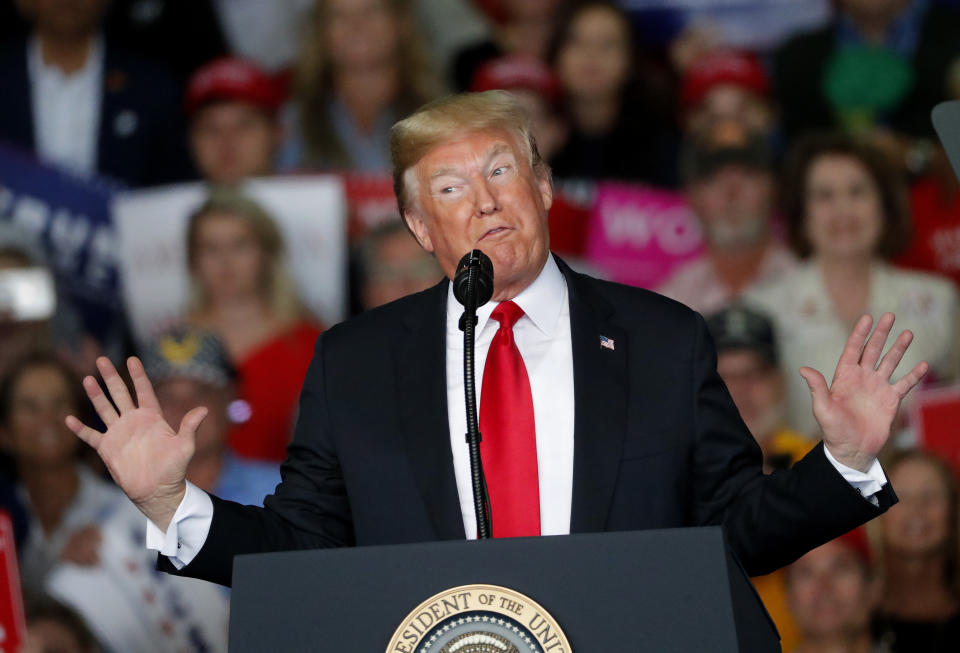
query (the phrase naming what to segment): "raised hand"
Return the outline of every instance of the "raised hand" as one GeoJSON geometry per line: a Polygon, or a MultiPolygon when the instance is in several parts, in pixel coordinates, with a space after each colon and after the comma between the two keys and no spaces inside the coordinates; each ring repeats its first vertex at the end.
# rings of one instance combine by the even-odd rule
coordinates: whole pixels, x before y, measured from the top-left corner
{"type": "Polygon", "coordinates": [[[83,386],[95,409],[108,429],[103,434],[85,425],[72,415],[66,418],[67,427],[97,451],[117,484],[147,517],[165,531],[185,493],[186,468],[194,452],[196,431],[208,410],[202,407],[194,408],[183,417],[178,431],[174,431],[165,421],[151,384],[138,358],[128,358],[128,367],[137,396],[136,405],[112,363],[102,356],[95,361],[114,404],[101,389],[95,378],[89,376],[83,379],[83,386]]]}
{"type": "Polygon", "coordinates": [[[889,437],[892,425],[902,400],[910,390],[918,384],[928,370],[928,364],[922,361],[894,384],[890,380],[914,336],[909,330],[901,333],[887,353],[881,358],[886,341],[894,322],[893,313],[886,313],[878,320],[876,328],[871,336],[872,317],[865,315],[858,320],[841,354],[832,383],[828,387],[822,373],[806,366],[799,370],[812,392],[814,415],[822,429],[824,444],[838,461],[853,468],[866,472],[889,437]]]}

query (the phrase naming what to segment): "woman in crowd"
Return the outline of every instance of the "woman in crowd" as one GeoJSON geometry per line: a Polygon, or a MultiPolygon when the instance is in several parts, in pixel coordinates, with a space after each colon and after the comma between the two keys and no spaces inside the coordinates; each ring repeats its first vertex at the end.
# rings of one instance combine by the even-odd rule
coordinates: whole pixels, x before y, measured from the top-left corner
{"type": "Polygon", "coordinates": [[[78,410],[88,412],[89,403],[84,396],[80,381],[68,366],[55,356],[44,353],[32,353],[23,358],[13,366],[0,387],[0,423],[5,445],[15,462],[19,485],[19,493],[28,514],[28,530],[19,553],[22,585],[27,597],[38,596],[43,592],[46,576],[59,560],[90,565],[97,561],[100,535],[98,525],[128,501],[112,484],[100,478],[78,462],[79,441],[64,424],[64,418],[78,410]]]}
{"type": "Polygon", "coordinates": [[[542,62],[546,57],[558,10],[562,0],[500,0],[499,5],[502,15],[496,20],[491,38],[468,46],[459,52],[453,61],[453,80],[458,91],[472,90],[478,70],[490,61],[506,56],[531,58],[542,62]]]}
{"type": "Polygon", "coordinates": [[[871,615],[877,599],[876,577],[865,529],[858,528],[809,552],[785,569],[787,599],[796,623],[799,639],[795,646],[783,646],[786,653],[890,653],[875,646],[871,632],[871,615]]]}
{"type": "Polygon", "coordinates": [[[798,256],[807,260],[795,272],[747,291],[745,298],[772,317],[777,328],[780,359],[787,373],[788,421],[793,428],[808,435],[817,435],[817,425],[812,415],[810,391],[797,370],[805,364],[824,372],[833,368],[833,352],[841,350],[854,323],[866,312],[876,319],[887,310],[898,316],[896,330],[911,329],[915,338],[902,363],[906,369],[925,359],[931,366],[933,380],[951,380],[956,373],[958,303],[954,286],[944,278],[896,269],[885,262],[908,241],[909,221],[902,182],[878,150],[842,135],[813,135],[797,144],[788,163],[784,185],[784,207],[791,244],[798,256]]]}
{"type": "Polygon", "coordinates": [[[238,422],[229,437],[229,443],[239,455],[249,458],[282,462],[291,435],[297,399],[319,329],[300,301],[285,267],[283,241],[277,226],[260,205],[231,188],[213,188],[208,199],[190,218],[187,230],[187,257],[193,286],[191,307],[187,319],[189,324],[216,333],[225,345],[239,374],[238,395],[247,402],[250,411],[233,412],[238,422]]]}
{"type": "Polygon", "coordinates": [[[551,161],[555,176],[562,178],[608,179],[639,181],[671,186],[676,182],[676,151],[678,141],[673,121],[656,111],[654,101],[643,93],[636,74],[631,26],[627,15],[613,3],[590,1],[577,6],[561,20],[551,46],[549,58],[556,71],[562,87],[564,107],[569,125],[569,136],[566,144],[551,161]]]}
{"type": "Polygon", "coordinates": [[[318,0],[312,25],[294,72],[293,88],[294,100],[287,113],[288,140],[280,155],[282,168],[352,169],[373,172],[389,171],[389,130],[393,123],[441,92],[441,86],[429,65],[422,37],[417,30],[409,0],[318,0]]]}
{"type": "Polygon", "coordinates": [[[880,520],[883,590],[877,625],[878,640],[892,653],[922,651],[936,653],[960,650],[960,545],[958,541],[958,491],[956,478],[946,462],[934,454],[915,450],[902,453],[885,468],[900,500],[880,520]]]}

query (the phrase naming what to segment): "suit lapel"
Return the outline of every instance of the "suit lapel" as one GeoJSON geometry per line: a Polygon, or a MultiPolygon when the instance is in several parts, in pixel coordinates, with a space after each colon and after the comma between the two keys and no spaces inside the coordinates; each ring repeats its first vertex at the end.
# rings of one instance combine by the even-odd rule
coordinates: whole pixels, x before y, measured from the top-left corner
{"type": "Polygon", "coordinates": [[[619,469],[627,422],[628,390],[627,358],[629,345],[626,331],[612,323],[613,308],[579,276],[558,260],[567,282],[569,294],[575,402],[573,494],[571,518],[571,532],[595,532],[604,530],[619,469]],[[606,346],[601,346],[601,337],[607,338],[606,346]]]}
{"type": "Polygon", "coordinates": [[[446,380],[446,307],[448,282],[445,280],[422,295],[423,301],[416,304],[403,320],[404,331],[397,347],[397,377],[401,433],[412,470],[439,540],[465,539],[450,443],[446,380]]]}

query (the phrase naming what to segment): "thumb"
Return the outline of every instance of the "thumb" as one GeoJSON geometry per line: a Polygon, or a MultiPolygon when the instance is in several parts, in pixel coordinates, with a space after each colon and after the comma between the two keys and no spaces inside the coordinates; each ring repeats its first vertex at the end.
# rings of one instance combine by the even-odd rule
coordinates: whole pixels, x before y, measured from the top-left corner
{"type": "Polygon", "coordinates": [[[818,371],[812,368],[804,366],[800,368],[800,375],[804,378],[813,397],[814,401],[822,400],[829,392],[827,384],[822,374],[818,371]]]}
{"type": "Polygon", "coordinates": [[[207,408],[201,406],[191,410],[185,415],[181,421],[180,427],[178,435],[184,436],[189,436],[191,440],[194,439],[197,429],[209,412],[207,408]]]}

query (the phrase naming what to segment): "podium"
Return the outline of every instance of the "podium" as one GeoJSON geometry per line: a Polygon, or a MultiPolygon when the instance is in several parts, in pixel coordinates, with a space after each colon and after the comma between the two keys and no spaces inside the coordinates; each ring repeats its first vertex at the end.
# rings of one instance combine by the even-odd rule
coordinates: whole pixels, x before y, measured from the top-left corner
{"type": "Polygon", "coordinates": [[[272,651],[297,652],[384,653],[435,653],[450,651],[518,651],[522,653],[602,653],[608,651],[695,652],[780,652],[779,637],[744,571],[727,547],[720,527],[696,528],[477,541],[442,542],[347,549],[301,551],[240,556],[235,559],[230,628],[230,652],[237,653],[272,651]],[[504,634],[470,635],[471,619],[504,634]],[[470,631],[456,636],[457,629],[470,631]]]}

